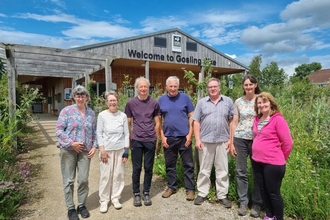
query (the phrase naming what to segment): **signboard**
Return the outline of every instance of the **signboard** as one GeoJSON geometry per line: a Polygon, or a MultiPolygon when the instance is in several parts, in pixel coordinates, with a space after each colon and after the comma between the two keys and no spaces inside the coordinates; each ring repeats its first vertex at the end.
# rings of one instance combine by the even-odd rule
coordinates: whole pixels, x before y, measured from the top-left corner
{"type": "Polygon", "coordinates": [[[70,100],[71,90],[73,89],[69,88],[65,88],[64,91],[64,100],[70,100]]]}
{"type": "Polygon", "coordinates": [[[181,52],[182,50],[182,36],[180,35],[173,34],[172,37],[172,51],[175,52],[181,52]]]}

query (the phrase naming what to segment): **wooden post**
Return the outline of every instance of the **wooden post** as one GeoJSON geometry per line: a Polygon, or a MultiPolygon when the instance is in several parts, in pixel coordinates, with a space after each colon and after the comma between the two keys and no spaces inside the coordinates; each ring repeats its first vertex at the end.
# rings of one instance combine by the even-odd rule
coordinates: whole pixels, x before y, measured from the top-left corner
{"type": "Polygon", "coordinates": [[[112,69],[111,65],[113,61],[113,59],[111,58],[107,58],[105,64],[105,76],[106,90],[107,92],[112,90],[112,69]]]}
{"type": "MultiPolygon", "coordinates": [[[[202,65],[201,70],[199,74],[199,83],[203,82],[204,78],[204,65],[203,67],[202,65]]],[[[197,101],[202,98],[203,98],[204,94],[203,95],[203,90],[198,90],[198,92],[197,101]]]]}
{"type": "MultiPolygon", "coordinates": [[[[10,121],[16,121],[16,114],[15,116],[16,108],[16,73],[14,55],[14,51],[13,49],[9,47],[10,48],[6,49],[6,55],[7,59],[6,60],[5,59],[8,72],[7,71],[8,79],[8,89],[9,111],[10,121]]],[[[14,140],[14,148],[17,149],[17,138],[15,135],[14,140]]],[[[13,131],[14,132],[15,132],[17,128],[13,131]]]]}
{"type": "Polygon", "coordinates": [[[149,71],[149,61],[145,61],[145,78],[149,80],[150,80],[149,71]]]}
{"type": "MultiPolygon", "coordinates": [[[[198,167],[199,170],[199,153],[197,148],[195,148],[195,153],[194,157],[195,161],[195,167],[198,167]]],[[[201,70],[199,74],[199,83],[203,82],[204,78],[204,66],[201,66],[201,70]]],[[[197,101],[201,99],[202,97],[203,99],[204,93],[203,95],[203,90],[198,90],[197,101]]]]}
{"type": "Polygon", "coordinates": [[[86,88],[89,82],[90,84],[90,77],[89,72],[85,71],[85,75],[84,73],[85,77],[85,86],[86,88]]]}

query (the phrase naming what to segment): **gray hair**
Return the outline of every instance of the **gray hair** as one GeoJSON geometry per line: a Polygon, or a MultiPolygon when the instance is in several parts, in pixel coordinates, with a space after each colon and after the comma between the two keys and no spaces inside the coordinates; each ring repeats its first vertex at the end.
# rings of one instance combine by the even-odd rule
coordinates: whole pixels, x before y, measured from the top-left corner
{"type": "Polygon", "coordinates": [[[144,77],[138,77],[135,81],[134,87],[135,89],[135,96],[139,95],[138,94],[137,87],[139,83],[139,82],[143,80],[147,82],[147,83],[150,88],[150,83],[149,79],[148,79],[144,77]]]}
{"type": "Polygon", "coordinates": [[[180,82],[179,78],[176,76],[171,76],[169,77],[168,77],[166,81],[166,85],[169,85],[167,84],[171,81],[177,81],[179,87],[180,82]]]}
{"type": "Polygon", "coordinates": [[[116,97],[117,101],[119,101],[119,99],[118,94],[114,91],[109,91],[111,92],[106,92],[104,96],[105,97],[105,101],[107,101],[108,97],[108,96],[112,95],[116,97]]]}
{"type": "Polygon", "coordinates": [[[213,81],[217,81],[220,88],[221,86],[220,79],[212,77],[213,78],[208,79],[207,84],[208,87],[209,82],[213,81]]]}
{"type": "Polygon", "coordinates": [[[71,99],[73,102],[74,104],[75,102],[74,97],[77,95],[86,95],[87,99],[86,103],[88,103],[90,100],[90,96],[89,92],[85,87],[81,85],[77,85],[72,91],[71,95],[71,99]]]}

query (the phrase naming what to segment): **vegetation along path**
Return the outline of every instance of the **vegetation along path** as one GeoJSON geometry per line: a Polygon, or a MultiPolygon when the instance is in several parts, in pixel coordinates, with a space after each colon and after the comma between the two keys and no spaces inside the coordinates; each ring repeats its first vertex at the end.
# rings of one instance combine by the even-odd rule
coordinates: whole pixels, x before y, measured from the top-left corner
{"type": "MultiPolygon", "coordinates": [[[[32,172],[27,199],[19,209],[18,216],[14,219],[33,219],[37,220],[41,219],[62,220],[67,219],[67,214],[62,187],[62,180],[60,171],[59,154],[59,150],[56,146],[57,142],[55,134],[56,117],[49,115],[40,115],[39,119],[34,121],[30,126],[33,131],[28,141],[28,152],[23,155],[23,159],[32,163],[32,172]]],[[[92,160],[89,179],[90,183],[90,191],[86,205],[92,216],[88,219],[99,220],[114,219],[118,220],[123,219],[189,219],[215,219],[219,220],[246,219],[255,219],[248,216],[241,217],[237,216],[237,205],[233,205],[232,209],[226,209],[215,203],[206,202],[200,206],[196,206],[191,202],[185,200],[185,193],[184,189],[180,189],[177,193],[166,199],[161,197],[163,191],[166,185],[166,181],[160,177],[154,176],[151,191],[152,200],[153,204],[151,206],[133,207],[131,176],[131,163],[126,163],[125,174],[125,187],[120,200],[123,206],[122,210],[117,210],[112,206],[110,206],[107,213],[102,214],[99,210],[98,184],[99,182],[99,163],[96,155],[92,160]]]]}

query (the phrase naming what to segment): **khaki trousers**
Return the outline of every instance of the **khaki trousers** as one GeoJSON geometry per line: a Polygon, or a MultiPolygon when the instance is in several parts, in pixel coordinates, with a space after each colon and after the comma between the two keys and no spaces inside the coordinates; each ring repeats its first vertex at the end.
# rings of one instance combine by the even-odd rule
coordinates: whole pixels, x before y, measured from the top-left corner
{"type": "Polygon", "coordinates": [[[61,169],[63,184],[64,194],[66,205],[68,210],[76,208],[74,202],[73,195],[74,197],[74,185],[76,177],[77,172],[77,184],[78,206],[82,205],[86,205],[86,203],[89,191],[88,181],[90,166],[90,161],[91,161],[88,157],[88,152],[84,152],[78,153],[74,150],[70,150],[60,149],[60,157],[61,169]]]}
{"type": "Polygon", "coordinates": [[[122,156],[124,152],[124,148],[119,150],[107,151],[109,157],[107,163],[103,163],[100,159],[100,154],[99,152],[100,168],[100,178],[99,191],[100,203],[105,202],[109,203],[110,200],[118,199],[119,200],[124,187],[124,169],[125,167],[123,162],[122,164],[122,156]]]}
{"type": "Polygon", "coordinates": [[[203,143],[203,150],[198,151],[199,153],[200,168],[197,180],[198,195],[204,197],[208,195],[211,184],[210,177],[213,166],[214,164],[215,170],[216,179],[215,183],[217,196],[218,199],[223,199],[227,197],[229,184],[228,171],[228,154],[226,148],[226,142],[219,143],[203,143]]]}

